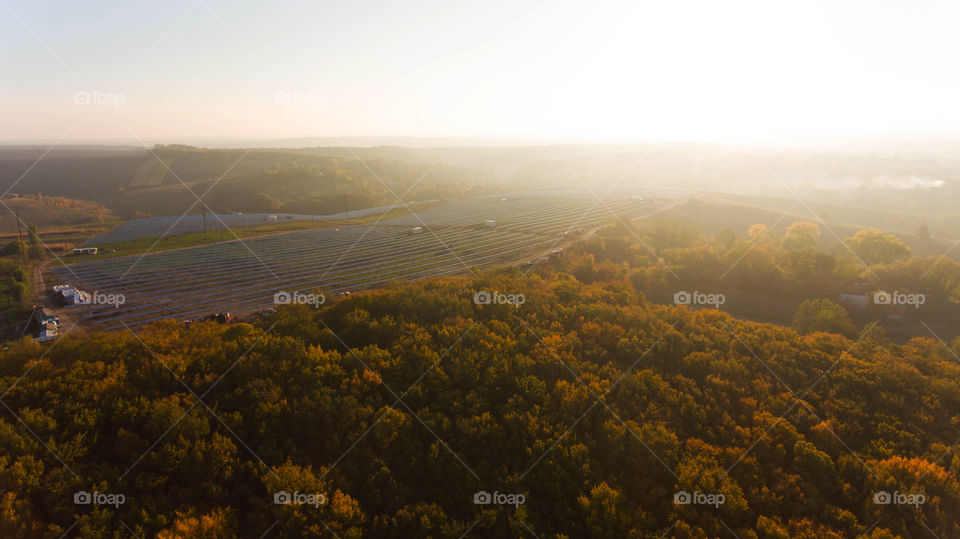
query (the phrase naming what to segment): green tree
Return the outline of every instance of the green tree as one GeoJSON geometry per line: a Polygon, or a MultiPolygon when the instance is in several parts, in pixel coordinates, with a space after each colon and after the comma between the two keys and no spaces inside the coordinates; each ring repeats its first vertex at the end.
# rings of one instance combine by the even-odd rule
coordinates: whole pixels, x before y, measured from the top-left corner
{"type": "Polygon", "coordinates": [[[691,245],[699,236],[699,232],[694,225],[680,221],[668,219],[659,218],[653,220],[649,229],[649,235],[653,246],[657,248],[685,247],[691,245]]]}
{"type": "Polygon", "coordinates": [[[28,239],[28,245],[27,249],[28,253],[31,258],[41,258],[43,251],[38,229],[35,224],[31,223],[27,225],[28,239]]]}
{"type": "Polygon", "coordinates": [[[28,233],[28,242],[31,247],[39,246],[40,244],[39,233],[38,229],[34,223],[29,223],[27,227],[28,233]]]}
{"type": "Polygon", "coordinates": [[[807,334],[819,331],[823,332],[838,333],[852,338],[856,336],[857,330],[845,309],[837,303],[825,298],[805,300],[798,306],[793,319],[792,327],[801,334],[807,334]]]}
{"type": "Polygon", "coordinates": [[[796,221],[787,228],[784,239],[783,247],[792,250],[811,250],[816,248],[821,234],[819,227],[814,223],[810,222],[796,221]]]}
{"type": "Polygon", "coordinates": [[[11,280],[10,284],[12,293],[14,299],[21,307],[25,307],[31,297],[31,293],[29,285],[26,283],[14,280],[11,280]]]}
{"type": "Polygon", "coordinates": [[[736,241],[736,235],[734,231],[728,228],[725,228],[717,233],[715,237],[717,241],[724,250],[729,250],[735,245],[736,241]]]}
{"type": "Polygon", "coordinates": [[[867,264],[890,263],[909,258],[911,254],[911,249],[895,236],[875,229],[865,229],[858,232],[853,236],[844,240],[844,244],[859,258],[867,264]]]}
{"type": "Polygon", "coordinates": [[[28,269],[22,266],[18,266],[11,271],[11,277],[16,281],[24,283],[28,283],[30,279],[28,269]]]}
{"type": "Polygon", "coordinates": [[[10,255],[22,256],[23,254],[20,243],[18,239],[14,239],[14,240],[8,243],[0,249],[0,256],[12,256],[10,255]]]}

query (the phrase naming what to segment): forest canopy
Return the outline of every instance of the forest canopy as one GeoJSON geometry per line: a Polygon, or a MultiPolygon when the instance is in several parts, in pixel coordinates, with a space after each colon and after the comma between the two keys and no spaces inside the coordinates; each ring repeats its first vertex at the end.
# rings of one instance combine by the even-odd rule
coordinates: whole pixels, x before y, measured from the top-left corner
{"type": "Polygon", "coordinates": [[[260,324],[159,323],[139,331],[67,336],[48,348],[25,339],[0,354],[3,393],[0,535],[5,537],[102,536],[219,537],[300,536],[380,537],[519,536],[533,532],[540,537],[708,536],[777,537],[922,536],[928,528],[943,537],[960,536],[960,462],[951,451],[960,434],[959,343],[947,347],[927,337],[893,345],[878,327],[852,337],[735,320],[722,312],[650,304],[628,278],[595,276],[585,283],[560,264],[522,276],[520,271],[402,284],[354,295],[316,310],[287,306],[260,324]],[[522,306],[473,303],[478,289],[525,295],[522,306]],[[124,495],[123,504],[74,505],[77,492],[124,495]],[[914,507],[874,503],[878,493],[922,495],[925,502],[914,507]],[[278,493],[324,496],[316,505],[274,503],[278,493]],[[713,494],[714,505],[682,502],[713,494]],[[483,493],[500,497],[485,505],[483,493]]]}

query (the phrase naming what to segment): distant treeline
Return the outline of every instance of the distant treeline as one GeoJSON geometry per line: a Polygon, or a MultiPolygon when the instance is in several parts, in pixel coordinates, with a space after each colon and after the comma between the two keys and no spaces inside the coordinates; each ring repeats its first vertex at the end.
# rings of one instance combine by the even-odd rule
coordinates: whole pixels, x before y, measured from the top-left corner
{"type": "MultiPolygon", "coordinates": [[[[200,195],[212,211],[332,213],[343,211],[345,194],[351,208],[356,209],[403,201],[462,197],[478,192],[482,177],[474,170],[410,156],[378,157],[365,152],[342,155],[327,155],[316,149],[299,151],[258,149],[216,150],[179,145],[156,146],[150,150],[74,151],[57,158],[43,159],[24,181],[17,184],[17,191],[29,196],[41,193],[46,197],[56,196],[60,207],[73,207],[82,204],[69,199],[90,200],[101,204],[127,218],[155,215],[181,215],[191,207],[198,213],[197,199],[200,195]]],[[[7,177],[12,182],[31,164],[30,155],[15,153],[0,155],[0,186],[7,177]]],[[[44,224],[41,214],[35,220],[44,224]]]]}

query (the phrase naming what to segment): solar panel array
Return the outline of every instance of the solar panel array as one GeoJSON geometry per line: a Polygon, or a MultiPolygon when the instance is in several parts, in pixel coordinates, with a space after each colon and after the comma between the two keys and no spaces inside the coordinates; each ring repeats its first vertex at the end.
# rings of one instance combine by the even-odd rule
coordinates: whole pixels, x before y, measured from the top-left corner
{"type": "Polygon", "coordinates": [[[89,292],[125,295],[125,303],[116,307],[105,305],[80,305],[68,307],[83,324],[110,329],[138,325],[166,318],[191,319],[222,311],[243,313],[274,306],[274,294],[281,290],[308,292],[319,289],[330,299],[338,292],[374,286],[397,279],[413,279],[467,273],[470,267],[490,268],[537,257],[564,243],[561,233],[602,223],[611,212],[639,216],[646,204],[633,200],[594,201],[569,198],[516,198],[503,201],[495,197],[451,202],[412,214],[383,220],[377,223],[303,230],[238,241],[231,241],[137,256],[97,259],[51,270],[54,283],[71,283],[89,292]],[[427,225],[422,234],[410,234],[413,227],[427,225]],[[496,220],[495,228],[483,226],[486,219],[496,220]]]}
{"type": "MultiPolygon", "coordinates": [[[[313,215],[282,213],[245,213],[243,214],[220,214],[174,216],[159,216],[132,220],[117,227],[88,241],[85,245],[99,245],[129,241],[137,239],[176,235],[206,230],[213,231],[221,229],[266,224],[286,220],[339,220],[348,216],[344,213],[325,215],[313,215]]],[[[393,208],[393,206],[382,206],[350,211],[348,217],[355,218],[378,214],[393,208]]],[[[410,205],[415,208],[417,203],[410,205]]]]}

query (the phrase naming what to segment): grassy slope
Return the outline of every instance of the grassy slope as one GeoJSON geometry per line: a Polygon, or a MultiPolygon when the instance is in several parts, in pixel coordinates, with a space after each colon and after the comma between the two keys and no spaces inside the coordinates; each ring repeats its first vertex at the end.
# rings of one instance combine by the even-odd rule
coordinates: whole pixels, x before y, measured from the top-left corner
{"type": "Polygon", "coordinates": [[[0,235],[17,233],[17,220],[15,216],[17,213],[22,222],[35,224],[41,229],[54,227],[59,228],[75,227],[84,224],[108,222],[116,219],[116,215],[112,211],[97,203],[83,200],[69,199],[58,197],[42,197],[7,195],[3,201],[7,208],[0,206],[0,235]]]}

